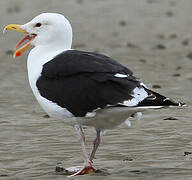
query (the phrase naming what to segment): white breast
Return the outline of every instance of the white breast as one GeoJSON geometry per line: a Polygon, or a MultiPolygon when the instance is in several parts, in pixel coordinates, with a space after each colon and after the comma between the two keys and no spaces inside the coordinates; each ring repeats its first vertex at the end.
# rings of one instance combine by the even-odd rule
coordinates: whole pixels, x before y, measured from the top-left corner
{"type": "Polygon", "coordinates": [[[58,119],[63,119],[71,117],[73,117],[73,114],[69,112],[66,108],[63,108],[57,105],[57,104],[50,101],[41,96],[37,88],[36,83],[38,79],[41,75],[42,69],[44,64],[52,59],[58,54],[64,51],[65,50],[61,49],[56,51],[50,50],[49,52],[49,48],[44,46],[43,47],[39,46],[32,49],[29,54],[27,62],[28,75],[30,86],[32,90],[34,95],[41,106],[47,114],[52,117],[58,119]]]}

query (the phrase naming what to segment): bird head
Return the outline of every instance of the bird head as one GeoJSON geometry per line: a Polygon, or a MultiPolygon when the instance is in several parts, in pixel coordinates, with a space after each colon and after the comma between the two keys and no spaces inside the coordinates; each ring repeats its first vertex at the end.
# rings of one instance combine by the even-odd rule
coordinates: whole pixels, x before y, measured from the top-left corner
{"type": "Polygon", "coordinates": [[[33,46],[46,46],[51,44],[53,48],[61,47],[66,49],[70,49],[71,48],[72,40],[72,28],[69,22],[63,15],[56,13],[44,13],[37,16],[29,22],[25,24],[21,25],[13,24],[8,25],[4,28],[4,32],[6,30],[11,30],[24,33],[27,35],[16,45],[16,50],[14,54],[14,58],[19,56],[32,45],[33,46]],[[26,44],[21,47],[20,47],[25,41],[29,41],[26,44]]]}

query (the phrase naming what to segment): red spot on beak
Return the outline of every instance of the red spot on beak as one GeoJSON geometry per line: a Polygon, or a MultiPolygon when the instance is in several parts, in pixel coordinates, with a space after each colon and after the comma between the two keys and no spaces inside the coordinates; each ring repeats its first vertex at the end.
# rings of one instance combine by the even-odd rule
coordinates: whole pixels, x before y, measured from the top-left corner
{"type": "Polygon", "coordinates": [[[19,51],[18,52],[17,51],[15,55],[16,57],[21,55],[21,52],[19,51]]]}

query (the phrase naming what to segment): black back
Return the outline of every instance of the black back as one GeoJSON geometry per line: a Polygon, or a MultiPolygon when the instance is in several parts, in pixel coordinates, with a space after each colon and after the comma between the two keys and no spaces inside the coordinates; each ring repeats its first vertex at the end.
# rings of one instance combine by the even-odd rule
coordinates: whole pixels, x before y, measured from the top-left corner
{"type": "Polygon", "coordinates": [[[98,108],[103,108],[108,105],[115,105],[126,100],[132,99],[132,90],[136,87],[140,87],[140,82],[132,75],[132,71],[122,65],[116,61],[106,56],[96,53],[73,50],[69,50],[62,53],[57,56],[52,60],[44,64],[41,76],[39,78],[36,84],[39,91],[42,96],[57,104],[62,107],[67,108],[73,115],[78,116],[85,116],[87,112],[90,112],[98,108]],[[120,78],[113,76],[117,73],[125,74],[129,76],[126,78],[120,78]]]}

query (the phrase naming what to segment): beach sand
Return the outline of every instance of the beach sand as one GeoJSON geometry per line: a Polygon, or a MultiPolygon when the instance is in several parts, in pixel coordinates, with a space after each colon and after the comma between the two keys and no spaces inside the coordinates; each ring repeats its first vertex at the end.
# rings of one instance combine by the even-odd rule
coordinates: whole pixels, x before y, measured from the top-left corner
{"type": "MultiPolygon", "coordinates": [[[[72,0],[68,1],[60,0],[35,0],[31,1],[21,0],[0,0],[0,24],[1,28],[10,23],[22,24],[27,22],[37,15],[43,12],[56,12],[64,14],[72,24],[74,36],[72,48],[102,53],[112,57],[133,70],[135,75],[143,80],[150,88],[175,100],[184,102],[189,106],[182,108],[175,108],[156,110],[151,110],[144,112],[142,122],[138,123],[135,119],[131,119],[132,126],[128,128],[125,124],[107,132],[102,138],[102,142],[98,150],[94,164],[101,172],[78,177],[75,179],[125,179],[144,180],[157,179],[169,180],[192,179],[192,157],[191,153],[192,139],[192,113],[191,109],[192,101],[192,19],[192,0],[142,0],[72,0]]],[[[27,79],[26,61],[28,52],[17,59],[13,59],[14,46],[24,35],[14,32],[8,32],[0,37],[0,179],[7,180],[32,180],[65,179],[66,175],[55,174],[55,167],[58,162],[62,161],[64,167],[83,164],[80,146],[73,128],[59,121],[46,117],[44,112],[34,98],[27,79]]],[[[88,150],[90,150],[95,133],[93,129],[85,127],[88,150]]]]}

